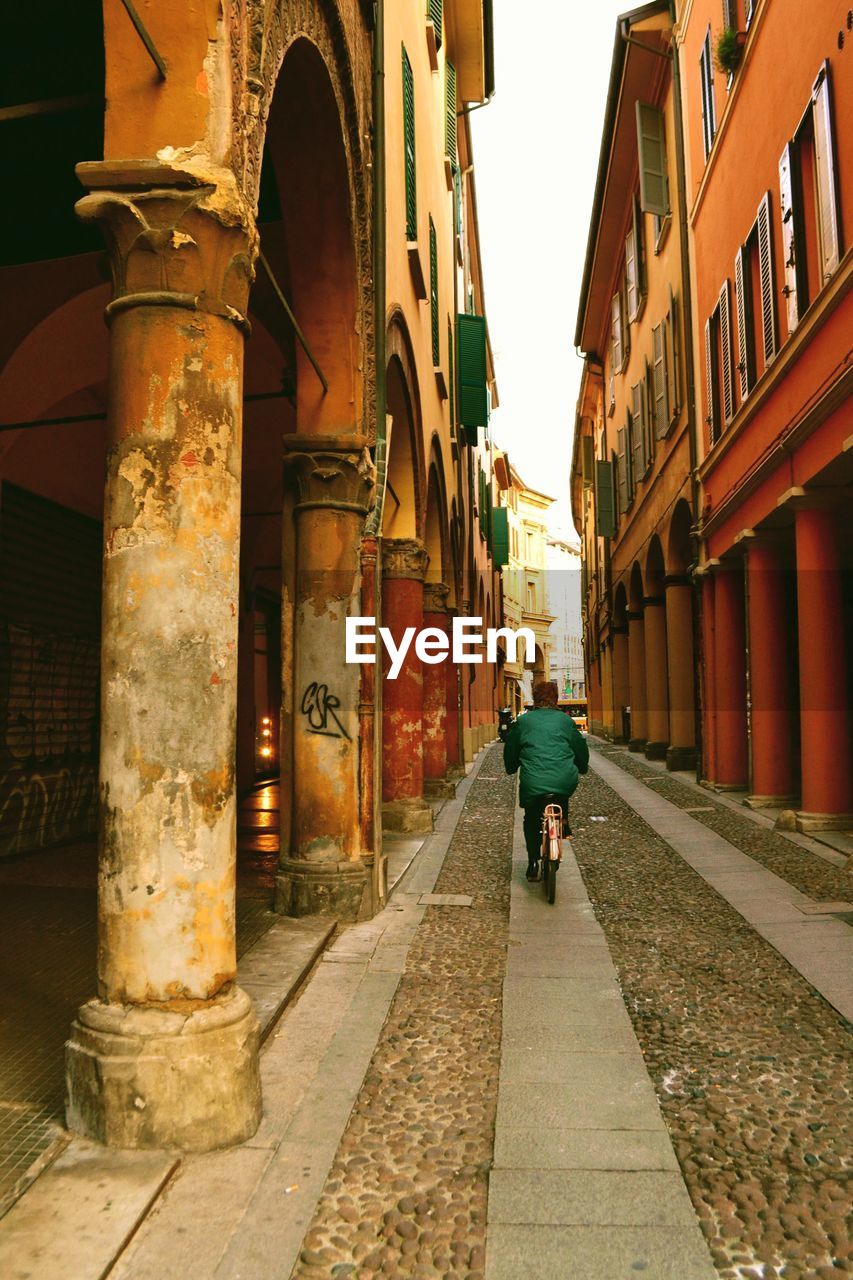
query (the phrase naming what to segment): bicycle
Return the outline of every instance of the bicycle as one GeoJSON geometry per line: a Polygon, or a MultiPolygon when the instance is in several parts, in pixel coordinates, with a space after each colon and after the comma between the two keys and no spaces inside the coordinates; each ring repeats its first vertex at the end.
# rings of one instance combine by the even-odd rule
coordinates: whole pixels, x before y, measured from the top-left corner
{"type": "Polygon", "coordinates": [[[550,803],[544,808],[542,826],[541,863],[542,867],[541,877],[548,903],[553,904],[555,900],[557,871],[562,858],[563,834],[563,814],[561,806],[555,803],[550,803]]]}

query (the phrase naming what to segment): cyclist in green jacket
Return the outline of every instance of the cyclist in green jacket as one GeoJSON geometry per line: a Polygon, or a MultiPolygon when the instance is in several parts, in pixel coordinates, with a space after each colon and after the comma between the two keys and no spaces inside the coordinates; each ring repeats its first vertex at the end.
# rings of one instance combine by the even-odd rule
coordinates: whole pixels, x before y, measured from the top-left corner
{"type": "Polygon", "coordinates": [[[564,834],[568,834],[568,799],[578,786],[579,775],[588,772],[589,748],[571,717],[558,709],[558,690],[555,682],[540,681],[533,686],[533,710],[521,716],[510,728],[504,747],[504,766],[510,775],[520,769],[519,803],[524,810],[524,831],[528,857],[527,880],[536,880],[541,847],[541,829],[544,807],[550,803],[560,804],[563,813],[564,834]]]}

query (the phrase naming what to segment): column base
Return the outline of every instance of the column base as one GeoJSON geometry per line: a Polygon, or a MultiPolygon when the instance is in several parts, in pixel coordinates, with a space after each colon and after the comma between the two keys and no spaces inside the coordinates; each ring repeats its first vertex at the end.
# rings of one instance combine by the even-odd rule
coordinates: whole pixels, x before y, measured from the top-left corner
{"type": "Polygon", "coordinates": [[[385,802],[382,806],[382,822],[383,830],[398,833],[427,833],[433,831],[433,814],[430,805],[422,798],[411,798],[385,802]]]}
{"type": "Polygon", "coordinates": [[[665,760],[669,749],[667,742],[651,742],[647,741],[644,750],[645,758],[649,760],[665,760]]]}
{"type": "Polygon", "coordinates": [[[750,794],[744,798],[743,804],[752,809],[772,808],[791,809],[795,806],[798,797],[793,795],[764,795],[750,794]]]}
{"type": "Polygon", "coordinates": [[[639,738],[633,738],[629,740],[628,747],[629,751],[637,753],[641,753],[644,752],[647,740],[639,738]]]}
{"type": "Polygon", "coordinates": [[[281,858],[276,879],[275,910],[280,914],[292,917],[311,915],[333,915],[344,921],[368,920],[374,913],[372,880],[367,867],[362,860],[322,863],[294,858],[281,858]]]}
{"type": "Polygon", "coordinates": [[[249,1139],[257,1129],[262,1113],[258,1060],[259,1044],[258,1022],[249,996],[235,985],[225,996],[186,1014],[158,1008],[115,1005],[92,999],[80,1008],[66,1045],[67,1123],[70,1129],[110,1147],[137,1149],[177,1148],[184,1151],[203,1152],[234,1145],[249,1139]]]}
{"type": "Polygon", "coordinates": [[[455,797],[458,779],[447,775],[442,778],[424,779],[424,797],[430,799],[451,799],[455,797]]]}
{"type": "Polygon", "coordinates": [[[695,769],[696,763],[696,749],[692,747],[685,747],[669,746],[666,753],[666,766],[668,771],[687,771],[695,769]]]}
{"type": "Polygon", "coordinates": [[[748,790],[748,786],[746,782],[740,783],[728,783],[712,782],[709,787],[719,793],[726,793],[743,792],[748,790]]]}
{"type": "Polygon", "coordinates": [[[839,814],[819,813],[803,811],[798,811],[796,815],[797,830],[804,832],[828,830],[846,832],[853,831],[853,813],[839,814]]]}
{"type": "Polygon", "coordinates": [[[446,777],[450,780],[458,781],[466,778],[466,770],[464,765],[460,763],[454,763],[448,766],[446,777]]]}

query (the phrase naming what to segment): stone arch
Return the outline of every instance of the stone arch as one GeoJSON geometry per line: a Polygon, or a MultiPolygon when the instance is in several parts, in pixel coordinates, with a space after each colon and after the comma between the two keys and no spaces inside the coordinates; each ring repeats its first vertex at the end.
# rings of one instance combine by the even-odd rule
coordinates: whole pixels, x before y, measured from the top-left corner
{"type": "Polygon", "coordinates": [[[614,628],[625,629],[628,623],[628,596],[624,581],[620,581],[617,585],[614,594],[613,623],[614,628]]]}
{"type": "Polygon", "coordinates": [[[664,556],[660,540],[657,534],[654,534],[650,542],[646,557],[645,588],[646,597],[662,597],[664,592],[665,573],[664,556]]]}
{"type": "Polygon", "coordinates": [[[269,105],[258,211],[261,250],[304,333],[311,356],[294,337],[280,300],[263,264],[257,269],[253,305],[258,310],[266,294],[266,313],[273,312],[284,335],[283,345],[291,354],[299,434],[357,434],[364,431],[363,361],[363,329],[360,313],[350,167],[339,106],[328,66],[314,42],[302,36],[288,45],[269,105]]]}
{"type": "Polygon", "coordinates": [[[405,320],[401,312],[395,309],[388,326],[386,341],[388,361],[386,374],[387,410],[392,421],[387,460],[387,488],[383,514],[383,536],[415,538],[422,533],[426,515],[424,463],[422,449],[422,418],[416,365],[405,320]]]}
{"type": "Polygon", "coordinates": [[[638,561],[635,561],[631,567],[628,594],[628,606],[631,612],[638,612],[642,610],[644,591],[644,582],[642,570],[638,561]]]}
{"type": "MultiPolygon", "coordinates": [[[[236,0],[230,11],[229,41],[232,55],[232,137],[231,160],[240,185],[253,209],[258,207],[265,143],[278,82],[289,53],[298,42],[311,45],[324,65],[337,114],[346,167],[349,216],[352,231],[357,296],[355,330],[362,349],[362,393],[358,429],[372,435],[371,408],[373,404],[374,367],[369,142],[371,134],[370,35],[356,5],[347,17],[332,0],[236,0]],[[357,81],[355,67],[361,72],[357,81]]],[[[317,157],[321,166],[326,157],[317,157]]]]}
{"type": "Polygon", "coordinates": [[[693,555],[691,540],[692,517],[689,504],[682,498],[677,502],[670,521],[666,546],[666,574],[687,574],[693,555]]]}
{"type": "Polygon", "coordinates": [[[447,506],[440,446],[436,435],[431,446],[424,518],[424,541],[429,559],[427,575],[429,581],[447,583],[450,572],[449,567],[447,506]]]}

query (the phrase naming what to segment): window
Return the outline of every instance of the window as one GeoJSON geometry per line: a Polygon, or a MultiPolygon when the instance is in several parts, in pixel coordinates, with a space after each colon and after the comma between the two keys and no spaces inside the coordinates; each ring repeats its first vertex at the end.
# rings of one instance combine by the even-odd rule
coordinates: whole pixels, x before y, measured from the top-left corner
{"type": "Polygon", "coordinates": [[[435,226],[431,215],[429,221],[430,286],[431,333],[433,366],[437,369],[440,365],[439,301],[438,286],[437,241],[435,226]]]}
{"type": "Polygon", "coordinates": [[[441,47],[442,39],[442,20],[443,0],[427,0],[427,20],[433,24],[435,43],[437,49],[441,47]]]}
{"type": "Polygon", "coordinates": [[[412,69],[405,47],[402,48],[403,109],[406,223],[406,239],[411,242],[417,240],[417,202],[416,187],[414,83],[412,69]]]}
{"type": "Polygon", "coordinates": [[[630,505],[633,498],[633,491],[631,469],[631,460],[628,445],[629,441],[630,415],[627,426],[617,430],[617,483],[620,513],[624,513],[630,505]]]}
{"type": "Polygon", "coordinates": [[[454,351],[452,321],[448,315],[447,324],[448,377],[449,385],[449,416],[451,428],[455,427],[456,423],[455,412],[455,387],[454,364],[454,351]]]}
{"type": "Polygon", "coordinates": [[[677,420],[680,409],[679,397],[680,379],[680,354],[677,307],[675,298],[670,288],[668,311],[659,324],[652,329],[652,345],[653,355],[649,387],[650,447],[651,452],[652,430],[654,438],[663,438],[677,420]]]}
{"type": "Polygon", "coordinates": [[[780,160],[779,170],[788,331],[793,332],[808,307],[837,268],[842,254],[829,64],[825,62],[813,86],[811,100],[791,142],[787,144],[780,160]]]}
{"type": "Polygon", "coordinates": [[[621,372],[627,359],[625,336],[623,293],[620,283],[620,289],[613,295],[611,306],[611,358],[612,370],[621,372]]]}
{"type": "Polygon", "coordinates": [[[735,259],[735,298],[736,302],[738,371],[741,403],[748,396],[761,372],[770,364],[776,353],[776,311],[769,193],[767,193],[758,209],[756,220],[735,259]]]}
{"type": "Polygon", "coordinates": [[[625,249],[627,310],[629,322],[634,322],[639,316],[645,294],[643,228],[642,216],[636,196],[632,204],[632,224],[627,236],[625,249]]]}
{"type": "Polygon", "coordinates": [[[608,416],[612,416],[615,410],[615,383],[613,362],[612,355],[609,363],[608,378],[608,405],[607,410],[608,416]]]}
{"type": "Polygon", "coordinates": [[[598,536],[608,538],[615,536],[616,528],[616,517],[613,487],[613,468],[611,462],[595,460],[595,529],[598,536]]]}
{"type": "Polygon", "coordinates": [[[703,136],[705,159],[709,157],[716,132],[716,122],[713,81],[713,62],[711,42],[711,29],[709,24],[700,59],[700,74],[702,101],[702,114],[703,136]]]}
{"type": "Polygon", "coordinates": [[[488,423],[487,360],[486,349],[486,329],[484,317],[465,313],[457,316],[458,417],[463,426],[476,433],[478,428],[485,428],[488,423]]]}
{"type": "Polygon", "coordinates": [[[665,124],[663,113],[656,107],[636,101],[636,114],[640,183],[640,207],[644,212],[664,217],[670,213],[666,159],[665,124]]]}
{"type": "Polygon", "coordinates": [[[648,429],[645,381],[641,380],[631,387],[631,408],[629,414],[629,434],[631,454],[631,472],[635,486],[646,474],[651,461],[648,449],[648,429]]]}
{"type": "Polygon", "coordinates": [[[706,400],[706,419],[711,444],[715,443],[734,416],[734,389],[729,294],[729,283],[728,278],[724,284],[714,311],[705,325],[706,400]]]}
{"type": "Polygon", "coordinates": [[[527,581],[527,612],[536,612],[536,584],[532,581],[527,581]]]}

